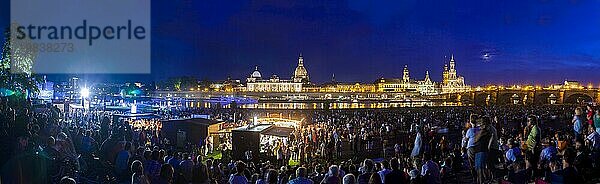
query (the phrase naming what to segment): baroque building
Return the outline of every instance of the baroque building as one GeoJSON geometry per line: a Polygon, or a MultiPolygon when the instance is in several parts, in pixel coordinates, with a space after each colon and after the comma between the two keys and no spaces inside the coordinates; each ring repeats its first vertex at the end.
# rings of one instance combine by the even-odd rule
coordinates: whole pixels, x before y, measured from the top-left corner
{"type": "Polygon", "coordinates": [[[246,91],[253,92],[302,92],[302,83],[296,82],[292,80],[288,80],[280,79],[277,75],[273,75],[268,79],[262,79],[262,75],[256,66],[255,69],[249,77],[247,78],[246,91]]]}
{"type": "Polygon", "coordinates": [[[301,52],[298,58],[298,64],[296,68],[295,69],[292,79],[294,82],[298,82],[306,84],[309,84],[310,82],[309,76],[307,71],[305,67],[304,66],[304,62],[303,57],[301,52]]]}
{"type": "Polygon", "coordinates": [[[436,83],[431,80],[429,76],[429,71],[426,71],[426,73],[425,77],[423,81],[418,81],[417,90],[419,92],[423,95],[435,95],[439,93],[439,88],[438,88],[436,83]]]}
{"type": "Polygon", "coordinates": [[[377,91],[380,92],[417,92],[423,95],[434,95],[439,93],[436,83],[431,80],[429,76],[429,72],[427,70],[424,80],[414,80],[410,78],[410,72],[406,64],[403,69],[403,74],[402,79],[387,78],[381,78],[376,81],[377,91]]]}
{"type": "Polygon", "coordinates": [[[456,64],[453,55],[452,56],[449,63],[444,65],[444,70],[442,76],[443,79],[441,84],[435,82],[430,79],[429,71],[426,71],[425,76],[423,80],[414,80],[410,78],[410,73],[407,65],[404,66],[401,79],[389,78],[381,78],[375,82],[378,92],[417,92],[423,95],[434,95],[444,93],[453,93],[470,91],[471,87],[465,84],[463,76],[458,75],[456,68],[456,64]]]}
{"type": "Polygon", "coordinates": [[[298,64],[290,80],[282,79],[276,75],[272,75],[269,79],[263,79],[261,74],[257,67],[246,80],[246,91],[253,92],[302,92],[303,85],[310,85],[309,75],[304,65],[303,57],[300,52],[298,59],[298,64]]]}
{"type": "Polygon", "coordinates": [[[442,94],[443,93],[453,93],[470,91],[471,90],[471,86],[465,84],[464,79],[463,77],[457,74],[457,71],[455,67],[456,66],[454,58],[452,54],[449,64],[449,68],[446,64],[444,65],[443,78],[441,89],[442,94]]]}

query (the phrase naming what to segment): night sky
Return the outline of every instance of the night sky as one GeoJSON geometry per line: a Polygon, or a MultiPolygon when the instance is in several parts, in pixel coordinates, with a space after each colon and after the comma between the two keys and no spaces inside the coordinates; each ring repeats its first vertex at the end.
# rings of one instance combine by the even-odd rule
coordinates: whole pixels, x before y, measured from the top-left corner
{"type": "MultiPolygon", "coordinates": [[[[534,83],[539,84],[559,83],[566,79],[599,85],[600,71],[600,0],[500,0],[492,1],[470,0],[453,1],[427,0],[396,0],[384,1],[362,0],[338,0],[334,1],[312,0],[289,1],[279,0],[254,1],[202,0],[176,0],[164,1],[154,0],[152,4],[152,75],[115,75],[95,76],[110,80],[160,80],[168,77],[188,75],[215,80],[222,80],[228,76],[239,79],[245,79],[257,64],[264,77],[275,73],[284,78],[290,78],[296,65],[299,52],[303,53],[306,67],[312,80],[317,83],[328,82],[334,73],[337,81],[353,81],[372,82],[381,77],[401,77],[402,67],[407,63],[413,78],[422,79],[428,69],[433,80],[440,82],[443,64],[454,54],[459,74],[464,76],[468,84],[476,85],[489,83],[502,84],[534,83]]],[[[0,26],[7,26],[10,14],[8,0],[1,0],[0,5],[0,26]]]]}

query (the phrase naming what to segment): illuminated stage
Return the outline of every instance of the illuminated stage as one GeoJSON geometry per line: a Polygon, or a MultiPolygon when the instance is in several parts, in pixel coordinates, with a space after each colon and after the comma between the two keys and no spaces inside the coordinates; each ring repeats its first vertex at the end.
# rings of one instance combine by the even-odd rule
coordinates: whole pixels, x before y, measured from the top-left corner
{"type": "Polygon", "coordinates": [[[258,159],[258,156],[265,156],[268,151],[279,144],[286,144],[288,136],[297,128],[299,128],[304,119],[298,120],[276,117],[260,118],[256,117],[251,120],[252,124],[235,128],[231,130],[232,138],[232,143],[233,159],[245,159],[245,151],[252,151],[253,155],[253,159],[258,159]]]}

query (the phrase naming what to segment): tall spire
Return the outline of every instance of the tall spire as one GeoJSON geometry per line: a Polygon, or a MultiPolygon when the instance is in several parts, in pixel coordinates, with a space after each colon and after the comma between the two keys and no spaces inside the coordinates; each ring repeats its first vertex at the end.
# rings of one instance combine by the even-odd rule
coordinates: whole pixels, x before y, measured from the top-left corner
{"type": "Polygon", "coordinates": [[[451,59],[449,63],[448,75],[448,79],[452,80],[457,79],[457,76],[458,78],[457,72],[455,68],[455,63],[454,56],[452,53],[451,59]]]}
{"type": "Polygon", "coordinates": [[[454,56],[452,53],[451,57],[451,61],[450,59],[449,65],[450,69],[449,69],[451,72],[455,70],[455,63],[454,56]]]}
{"type": "Polygon", "coordinates": [[[296,82],[308,83],[310,81],[309,78],[308,73],[303,63],[303,56],[301,51],[298,57],[298,65],[295,70],[294,72],[294,76],[291,78],[296,82]]]}
{"type": "Polygon", "coordinates": [[[403,82],[408,83],[410,80],[409,72],[408,67],[409,66],[405,65],[403,71],[403,82]]]}
{"type": "Polygon", "coordinates": [[[303,66],[303,56],[301,51],[298,58],[298,66],[303,66]]]}

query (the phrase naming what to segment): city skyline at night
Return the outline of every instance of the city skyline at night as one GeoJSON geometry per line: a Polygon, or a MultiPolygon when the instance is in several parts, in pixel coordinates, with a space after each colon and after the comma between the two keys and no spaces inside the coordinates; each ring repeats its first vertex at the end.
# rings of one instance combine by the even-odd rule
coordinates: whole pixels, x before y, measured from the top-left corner
{"type": "Polygon", "coordinates": [[[216,0],[0,0],[0,43],[0,148],[0,183],[110,183],[185,184],[194,183],[267,184],[382,184],[413,183],[417,184],[474,183],[600,183],[600,0],[503,0],[499,1],[471,0],[452,1],[436,0],[216,0]]]}
{"type": "MultiPolygon", "coordinates": [[[[158,81],[177,76],[194,76],[200,79],[221,80],[229,76],[243,79],[247,74],[249,68],[259,65],[262,70],[272,73],[289,73],[298,53],[302,51],[308,64],[306,68],[311,74],[311,81],[322,83],[329,82],[333,74],[338,81],[369,82],[382,77],[401,77],[404,65],[409,65],[412,71],[424,71],[415,74],[415,78],[422,78],[427,69],[433,81],[442,81],[442,63],[454,55],[461,64],[460,69],[467,83],[474,85],[499,84],[535,84],[546,85],[574,79],[584,84],[592,83],[598,85],[600,64],[597,40],[600,12],[591,10],[599,2],[589,1],[568,1],[564,2],[544,1],[522,2],[518,1],[488,2],[471,1],[449,2],[416,1],[374,2],[356,0],[333,2],[270,1],[248,2],[244,1],[209,3],[186,1],[167,2],[152,1],[152,62],[150,74],[136,75],[121,74],[111,75],[77,75],[83,77],[88,76],[91,80],[130,81],[158,81]]],[[[1,11],[0,16],[0,26],[6,27],[9,23],[10,11],[1,11]]],[[[49,78],[66,79],[65,75],[48,75],[49,78]]],[[[9,1],[2,1],[0,7],[10,7],[9,1]]]]}

